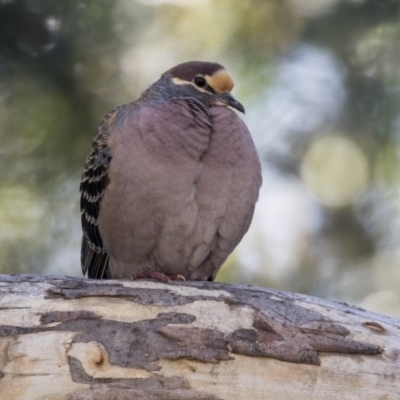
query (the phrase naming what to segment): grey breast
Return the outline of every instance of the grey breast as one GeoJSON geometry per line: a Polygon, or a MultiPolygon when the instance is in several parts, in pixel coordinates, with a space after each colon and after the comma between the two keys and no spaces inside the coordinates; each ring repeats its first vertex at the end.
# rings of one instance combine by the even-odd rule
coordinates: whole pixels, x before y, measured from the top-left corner
{"type": "Polygon", "coordinates": [[[171,101],[126,108],[119,113],[110,132],[108,143],[112,156],[108,173],[109,183],[100,204],[99,228],[106,252],[110,258],[110,275],[115,278],[130,278],[134,271],[150,269],[169,274],[181,274],[189,280],[205,280],[214,276],[221,265],[239,242],[250,225],[261,182],[261,172],[259,160],[251,137],[245,125],[233,111],[220,107],[208,109],[201,103],[193,99],[180,99],[171,101]]]}

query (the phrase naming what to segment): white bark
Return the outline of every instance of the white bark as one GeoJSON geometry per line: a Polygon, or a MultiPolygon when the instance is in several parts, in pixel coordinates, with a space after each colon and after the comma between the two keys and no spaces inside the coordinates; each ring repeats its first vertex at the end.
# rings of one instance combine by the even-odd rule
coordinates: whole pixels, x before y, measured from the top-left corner
{"type": "Polygon", "coordinates": [[[65,277],[22,275],[18,276],[0,275],[0,400],[67,399],[71,400],[156,399],[171,400],[196,399],[200,400],[245,399],[261,400],[268,399],[342,399],[400,399],[400,321],[345,305],[302,295],[255,287],[193,282],[168,284],[144,281],[95,281],[65,277]]]}

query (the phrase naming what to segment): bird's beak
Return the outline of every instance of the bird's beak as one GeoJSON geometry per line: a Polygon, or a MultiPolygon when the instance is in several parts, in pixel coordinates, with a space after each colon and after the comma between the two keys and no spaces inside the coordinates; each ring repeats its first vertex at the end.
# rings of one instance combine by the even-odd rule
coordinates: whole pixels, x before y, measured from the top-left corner
{"type": "Polygon", "coordinates": [[[226,92],[220,94],[217,105],[226,106],[232,107],[233,108],[245,114],[245,110],[242,104],[235,99],[230,93],[226,92]]]}

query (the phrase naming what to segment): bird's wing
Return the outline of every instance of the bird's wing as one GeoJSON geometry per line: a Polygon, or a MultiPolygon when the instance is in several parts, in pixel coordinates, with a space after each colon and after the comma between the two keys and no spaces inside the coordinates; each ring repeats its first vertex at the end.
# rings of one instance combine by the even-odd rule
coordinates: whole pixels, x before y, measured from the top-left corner
{"type": "Polygon", "coordinates": [[[108,169],[112,157],[110,149],[107,144],[110,132],[110,128],[118,112],[121,107],[118,107],[107,115],[100,124],[93,141],[91,151],[87,158],[81,178],[80,190],[81,194],[81,200],[80,204],[81,212],[81,222],[83,231],[81,249],[81,263],[83,275],[88,272],[88,278],[101,279],[107,278],[107,273],[109,258],[103,247],[102,239],[99,232],[98,221],[100,202],[103,196],[109,181],[108,176],[108,169]]]}

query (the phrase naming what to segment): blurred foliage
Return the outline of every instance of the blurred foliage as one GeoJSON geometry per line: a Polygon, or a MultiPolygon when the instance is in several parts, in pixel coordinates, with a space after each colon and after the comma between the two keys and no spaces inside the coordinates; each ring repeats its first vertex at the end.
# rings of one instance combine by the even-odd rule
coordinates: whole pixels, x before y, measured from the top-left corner
{"type": "Polygon", "coordinates": [[[219,61],[230,69],[237,81],[236,96],[247,105],[246,121],[252,132],[264,164],[264,183],[253,226],[238,250],[230,257],[218,276],[222,280],[266,285],[359,303],[384,312],[400,315],[399,287],[400,235],[399,177],[400,151],[400,23],[400,0],[136,0],[72,0],[68,1],[36,0],[0,0],[0,195],[0,273],[33,272],[79,274],[79,175],[95,131],[103,115],[117,105],[134,99],[164,71],[177,63],[191,59],[219,61]]]}

